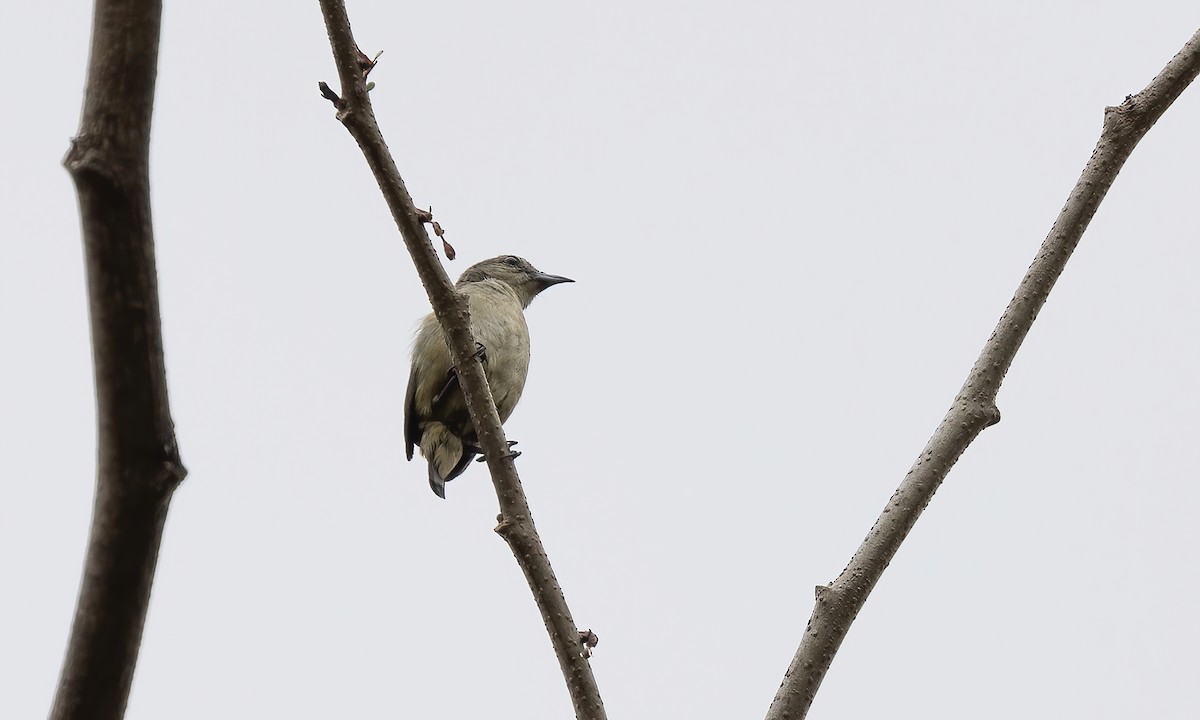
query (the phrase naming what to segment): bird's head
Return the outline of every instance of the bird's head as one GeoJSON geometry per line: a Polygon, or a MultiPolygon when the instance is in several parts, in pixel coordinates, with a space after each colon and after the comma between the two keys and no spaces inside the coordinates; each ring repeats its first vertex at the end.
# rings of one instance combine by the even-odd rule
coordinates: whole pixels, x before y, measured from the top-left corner
{"type": "Polygon", "coordinates": [[[574,282],[572,279],[539,271],[525,259],[512,255],[503,255],[477,263],[468,268],[459,278],[458,285],[489,280],[498,280],[510,286],[521,300],[523,305],[527,307],[534,297],[548,287],[561,283],[574,282]]]}

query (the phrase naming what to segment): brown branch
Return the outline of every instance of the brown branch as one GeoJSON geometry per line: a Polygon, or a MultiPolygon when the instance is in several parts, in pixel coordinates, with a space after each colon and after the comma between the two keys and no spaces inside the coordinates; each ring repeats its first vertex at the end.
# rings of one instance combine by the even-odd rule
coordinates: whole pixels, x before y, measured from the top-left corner
{"type": "Polygon", "coordinates": [[[1106,107],[1102,134],[1085,169],[948,412],[846,568],[833,583],[816,589],[815,607],[799,647],[766,716],[768,720],[798,720],[805,717],[818,688],[851,625],[874,586],[957,459],[984,429],[1001,419],[995,400],[1003,379],[1032,324],[1118,172],[1141,138],[1200,72],[1200,32],[1196,33],[1156,78],[1144,90],[1116,107],[1106,107]]]}
{"type": "Polygon", "coordinates": [[[369,100],[365,76],[375,64],[360,51],[354,39],[343,0],[320,0],[341,84],[341,97],[322,86],[321,93],[337,108],[337,116],[358,143],[392,213],[450,347],[460,383],[489,468],[501,511],[496,531],[506,540],[524,574],[549,633],[578,719],[597,720],[606,718],[602,701],[578,631],[537,532],[480,362],[476,356],[466,301],[454,289],[437,256],[422,221],[429,214],[415,207],[381,134],[369,100]]]}
{"type": "Polygon", "coordinates": [[[98,430],[97,488],[90,535],[78,603],[51,718],[119,718],[123,715],[132,681],[164,524],[171,495],[186,473],[179,458],[168,403],[158,302],[149,191],[148,152],[157,63],[161,9],[160,0],[98,0],[95,6],[88,75],[79,133],[73,140],[64,162],[76,185],[82,223],[96,382],[98,430]]]}

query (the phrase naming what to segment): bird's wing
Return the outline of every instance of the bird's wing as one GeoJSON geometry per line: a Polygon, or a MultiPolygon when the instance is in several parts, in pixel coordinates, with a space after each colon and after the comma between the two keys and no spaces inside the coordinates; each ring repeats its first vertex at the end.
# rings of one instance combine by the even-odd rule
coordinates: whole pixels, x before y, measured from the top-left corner
{"type": "Polygon", "coordinates": [[[417,384],[417,369],[414,363],[411,371],[406,393],[405,403],[404,432],[407,459],[411,461],[414,453],[414,445],[420,444],[420,433],[418,413],[415,404],[415,400],[417,384]]]}

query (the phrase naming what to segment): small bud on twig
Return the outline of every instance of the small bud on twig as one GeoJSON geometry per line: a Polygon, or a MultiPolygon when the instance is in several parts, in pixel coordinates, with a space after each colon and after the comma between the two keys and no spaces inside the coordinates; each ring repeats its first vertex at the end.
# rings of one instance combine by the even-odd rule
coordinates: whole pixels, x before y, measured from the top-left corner
{"type": "Polygon", "coordinates": [[[453,246],[447,242],[444,236],[445,232],[438,222],[433,218],[432,207],[427,210],[416,208],[416,213],[419,220],[423,223],[430,224],[435,235],[442,240],[443,250],[448,260],[453,261],[456,257],[456,252],[453,246]]]}
{"type": "Polygon", "coordinates": [[[376,54],[374,58],[367,57],[360,49],[356,48],[358,64],[362,73],[362,77],[365,79],[377,64],[378,58],[382,55],[382,51],[376,54]]]}
{"type": "Polygon", "coordinates": [[[318,84],[321,95],[325,98],[331,101],[338,110],[344,109],[345,103],[325,82],[321,81],[318,84]]]}
{"type": "Polygon", "coordinates": [[[591,629],[578,631],[580,642],[584,648],[580,657],[589,658],[593,655],[594,648],[598,645],[599,640],[597,635],[591,629]]]}

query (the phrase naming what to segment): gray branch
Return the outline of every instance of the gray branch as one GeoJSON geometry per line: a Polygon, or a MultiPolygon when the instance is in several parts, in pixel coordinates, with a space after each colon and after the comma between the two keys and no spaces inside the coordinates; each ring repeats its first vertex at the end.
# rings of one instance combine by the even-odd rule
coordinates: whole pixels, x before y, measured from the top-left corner
{"type": "Polygon", "coordinates": [[[63,161],[75,184],[80,205],[94,361],[98,426],[98,459],[96,496],[80,594],[51,716],[55,720],[88,718],[119,719],[124,714],[136,662],[165,520],[172,493],[186,474],[179,457],[167,397],[151,216],[148,153],[157,64],[161,10],[160,0],[98,0],[95,5],[87,81],[79,131],[63,161]]]}
{"type": "Polygon", "coordinates": [[[766,716],[768,720],[803,719],[839,647],[874,586],[955,462],[985,428],[998,422],[1001,416],[995,402],[1001,383],[1032,324],[1116,176],[1139,141],[1200,72],[1200,32],[1196,33],[1156,78],[1139,94],[1127,97],[1120,106],[1105,108],[1103,131],[1091,157],[1047,237],[945,417],[845,569],[833,583],[816,589],[815,607],[799,647],[766,716]]]}
{"type": "Polygon", "coordinates": [[[423,223],[423,213],[415,207],[381,134],[369,100],[365,78],[375,63],[361,53],[353,37],[345,6],[341,0],[320,0],[342,88],[340,97],[322,83],[320,92],[337,107],[337,116],[357,142],[373,172],[428,295],[435,314],[447,338],[461,388],[489,468],[501,510],[497,532],[506,540],[524,574],[549,633],[578,719],[605,720],[605,710],[578,631],[533,521],[482,367],[476,356],[466,301],[454,289],[438,258],[423,223]]]}

